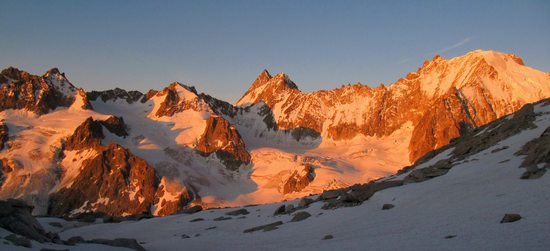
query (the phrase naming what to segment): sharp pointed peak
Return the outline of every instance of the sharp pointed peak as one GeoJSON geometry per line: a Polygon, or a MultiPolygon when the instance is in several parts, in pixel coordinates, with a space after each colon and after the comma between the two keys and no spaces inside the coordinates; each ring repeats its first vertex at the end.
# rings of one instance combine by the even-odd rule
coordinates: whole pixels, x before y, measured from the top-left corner
{"type": "Polygon", "coordinates": [[[287,74],[283,72],[281,72],[274,76],[273,79],[275,79],[280,80],[276,82],[279,83],[283,83],[288,87],[292,89],[298,89],[297,85],[293,82],[287,74]]]}
{"type": "Polygon", "coordinates": [[[59,75],[65,77],[65,74],[60,71],[57,67],[56,67],[49,69],[44,75],[44,77],[54,76],[59,75]]]}
{"type": "Polygon", "coordinates": [[[199,94],[194,86],[187,85],[176,81],[171,83],[166,87],[165,86],[164,90],[170,90],[177,91],[181,89],[184,89],[197,95],[199,94]]]}
{"type": "Polygon", "coordinates": [[[268,70],[267,69],[263,69],[265,70],[262,70],[260,74],[259,73],[258,78],[264,78],[271,79],[272,77],[268,70]]]}

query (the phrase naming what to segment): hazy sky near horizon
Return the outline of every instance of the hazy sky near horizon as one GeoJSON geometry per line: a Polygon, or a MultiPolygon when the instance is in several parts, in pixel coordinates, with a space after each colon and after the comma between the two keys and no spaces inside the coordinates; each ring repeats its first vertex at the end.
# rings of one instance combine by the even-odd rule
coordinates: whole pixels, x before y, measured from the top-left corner
{"type": "Polygon", "coordinates": [[[283,1],[93,1],[71,0],[48,1],[2,0],[0,4],[0,68],[12,66],[40,75],[50,68],[57,67],[76,85],[89,90],[101,90],[119,87],[130,90],[160,89],[175,81],[196,86],[198,90],[231,102],[237,101],[264,68],[273,73],[286,72],[303,92],[336,88],[343,84],[360,82],[374,87],[381,83],[390,84],[421,66],[423,62],[437,54],[451,58],[476,49],[494,50],[517,54],[530,66],[546,72],[550,72],[550,1],[283,1]]]}

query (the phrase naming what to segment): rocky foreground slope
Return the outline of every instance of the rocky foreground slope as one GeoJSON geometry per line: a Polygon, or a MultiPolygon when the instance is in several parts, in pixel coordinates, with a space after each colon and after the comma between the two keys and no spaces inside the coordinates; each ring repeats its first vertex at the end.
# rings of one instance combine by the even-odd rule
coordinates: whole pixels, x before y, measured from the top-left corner
{"type": "Polygon", "coordinates": [[[374,88],[359,84],[345,86],[335,90],[304,93],[284,73],[273,76],[263,71],[235,106],[199,92],[195,88],[174,82],[162,90],[152,90],[146,93],[119,89],[86,92],[76,87],[56,68],[40,77],[14,68],[4,69],[0,76],[0,198],[19,198],[34,206],[34,215],[76,216],[89,211],[123,217],[142,215],[169,215],[197,205],[204,207],[236,206],[259,203],[270,203],[341,188],[386,176],[410,164],[431,150],[441,148],[460,135],[468,135],[481,126],[517,110],[523,105],[550,96],[550,74],[525,66],[522,60],[514,55],[490,51],[475,51],[448,61],[438,56],[428,61],[417,71],[391,85],[374,88]]]}
{"type": "MultiPolygon", "coordinates": [[[[56,218],[38,218],[43,227],[53,235],[59,235],[57,243],[30,241],[34,248],[65,248],[68,243],[77,251],[91,244],[82,240],[102,240],[117,238],[130,243],[134,238],[139,247],[149,250],[178,250],[184,247],[195,250],[217,249],[221,246],[229,250],[256,250],[305,249],[328,250],[341,249],[362,250],[366,247],[376,249],[440,249],[545,250],[550,243],[546,235],[550,230],[548,213],[550,184],[547,170],[550,166],[550,98],[524,107],[518,111],[472,131],[440,149],[430,152],[414,164],[401,170],[395,174],[376,181],[328,191],[301,199],[265,205],[252,205],[240,208],[210,209],[194,213],[118,223],[77,224],[56,218]],[[69,240],[81,240],[81,242],[69,243],[69,240]]],[[[8,241],[0,242],[0,248],[16,248],[14,238],[8,231],[0,229],[0,236],[8,241]]]]}

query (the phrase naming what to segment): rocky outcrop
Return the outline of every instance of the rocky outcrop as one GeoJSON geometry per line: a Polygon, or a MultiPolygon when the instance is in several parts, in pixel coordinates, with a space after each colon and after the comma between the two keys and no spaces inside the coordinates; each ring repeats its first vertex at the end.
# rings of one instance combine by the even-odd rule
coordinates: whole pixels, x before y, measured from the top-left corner
{"type": "Polygon", "coordinates": [[[165,216],[177,213],[181,213],[186,212],[188,213],[193,212],[198,209],[202,210],[202,207],[196,208],[186,208],[189,204],[194,198],[194,194],[181,184],[168,181],[168,177],[163,177],[160,183],[157,188],[153,207],[156,209],[153,213],[158,216],[165,216]]]}
{"type": "Polygon", "coordinates": [[[21,201],[12,199],[9,199],[5,201],[0,201],[0,227],[14,233],[31,239],[40,242],[47,242],[51,241],[54,235],[47,233],[36,219],[31,214],[33,207],[21,201]]]}
{"type": "Polygon", "coordinates": [[[0,151],[3,150],[4,146],[8,140],[9,138],[9,128],[2,122],[0,122],[0,151]]]}
{"type": "Polygon", "coordinates": [[[125,100],[127,103],[131,104],[139,100],[144,96],[142,92],[136,91],[128,91],[118,88],[102,91],[92,91],[87,93],[88,96],[90,100],[95,101],[99,98],[104,102],[111,101],[115,101],[119,99],[125,100]]]}
{"type": "Polygon", "coordinates": [[[128,130],[128,128],[124,121],[123,117],[111,116],[106,120],[100,121],[101,124],[110,132],[120,137],[125,137],[129,135],[128,130]]]}
{"type": "Polygon", "coordinates": [[[523,146],[521,150],[515,153],[517,155],[525,155],[525,158],[520,166],[525,168],[526,170],[521,178],[524,179],[529,179],[538,178],[542,176],[550,167],[550,126],[538,137],[528,142],[523,146]]]}
{"type": "Polygon", "coordinates": [[[508,213],[504,215],[500,222],[501,223],[509,223],[518,221],[522,219],[521,215],[514,213],[508,213]]]}
{"type": "Polygon", "coordinates": [[[97,148],[101,145],[101,141],[104,137],[103,130],[101,122],[94,120],[91,116],[80,125],[76,128],[74,133],[66,140],[65,145],[65,150],[79,150],[89,148],[97,148]]]}
{"type": "Polygon", "coordinates": [[[374,195],[378,191],[393,187],[400,186],[404,184],[404,182],[399,180],[397,181],[381,181],[377,182],[373,181],[365,184],[358,184],[345,188],[325,191],[321,194],[319,196],[318,200],[326,202],[321,209],[333,209],[343,207],[347,207],[360,205],[374,195]]]}
{"type": "Polygon", "coordinates": [[[246,148],[243,140],[237,130],[224,118],[217,116],[211,116],[206,122],[207,125],[203,134],[196,145],[196,150],[203,155],[207,156],[213,153],[217,156],[228,169],[235,170],[241,165],[250,163],[251,157],[246,148]]]}
{"type": "Polygon", "coordinates": [[[280,188],[280,192],[284,194],[288,194],[294,192],[298,192],[306,187],[313,181],[315,177],[314,168],[305,164],[304,166],[301,166],[301,170],[293,170],[289,177],[283,181],[282,187],[280,188]]]}
{"type": "Polygon", "coordinates": [[[59,216],[89,211],[100,212],[114,216],[121,216],[141,214],[151,214],[150,209],[154,202],[154,196],[158,183],[154,168],[144,160],[130,153],[127,149],[115,144],[111,144],[106,147],[100,147],[100,153],[95,157],[83,162],[81,170],[71,185],[51,194],[48,214],[59,216]]]}
{"type": "MultiPolygon", "coordinates": [[[[404,183],[420,182],[444,175],[455,165],[460,163],[460,161],[469,161],[468,158],[474,155],[493,147],[495,148],[489,153],[493,154],[508,149],[507,145],[495,147],[506,139],[519,134],[525,130],[536,129],[536,125],[537,117],[545,115],[544,113],[535,113],[535,106],[539,105],[543,107],[550,104],[549,98],[533,104],[527,104],[514,113],[496,120],[488,124],[475,129],[459,138],[453,139],[450,144],[428,153],[419,159],[414,165],[404,168],[396,173],[402,175],[408,173],[402,181],[404,183]],[[448,157],[440,160],[431,165],[420,168],[417,168],[443,152],[450,150],[448,157]]],[[[527,169],[520,178],[523,179],[533,179],[538,178],[545,174],[550,158],[550,150],[547,145],[550,129],[546,128],[544,132],[538,137],[526,143],[515,155],[527,155],[520,166],[527,169]]]]}
{"type": "Polygon", "coordinates": [[[122,117],[111,116],[106,120],[95,120],[91,117],[87,118],[82,124],[77,127],[72,135],[66,140],[65,145],[65,150],[80,150],[90,148],[98,148],[101,144],[101,140],[105,138],[103,131],[103,126],[110,132],[120,137],[125,137],[129,135],[127,131],[127,127],[122,117]]]}
{"type": "Polygon", "coordinates": [[[0,111],[8,109],[24,109],[40,115],[44,114],[59,107],[69,107],[75,100],[75,95],[76,89],[57,68],[49,70],[45,75],[41,76],[32,75],[24,71],[21,71],[16,68],[11,67],[0,71],[0,111]]]}

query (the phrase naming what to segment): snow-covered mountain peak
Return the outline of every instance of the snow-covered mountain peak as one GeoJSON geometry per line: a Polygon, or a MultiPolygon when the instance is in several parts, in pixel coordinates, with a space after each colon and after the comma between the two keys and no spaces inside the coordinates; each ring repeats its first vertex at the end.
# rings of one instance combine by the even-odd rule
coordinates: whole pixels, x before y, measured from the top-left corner
{"type": "Polygon", "coordinates": [[[60,72],[58,68],[53,68],[49,70],[43,75],[44,79],[58,91],[64,95],[68,97],[74,97],[76,93],[77,89],[66,77],[65,74],[60,72]]]}
{"type": "Polygon", "coordinates": [[[263,100],[272,98],[270,94],[276,93],[285,93],[289,91],[292,92],[296,91],[299,92],[297,85],[291,80],[287,74],[283,73],[279,73],[272,77],[267,70],[263,70],[260,74],[256,79],[251,86],[247,91],[235,105],[240,106],[256,103],[263,100]]]}
{"type": "Polygon", "coordinates": [[[188,93],[190,92],[196,96],[197,96],[197,92],[195,87],[186,85],[179,82],[174,82],[170,84],[166,89],[168,89],[176,91],[179,93],[184,93],[182,92],[188,93]]]}
{"type": "Polygon", "coordinates": [[[54,75],[54,76],[59,75],[64,76],[64,73],[61,73],[59,69],[56,67],[49,69],[44,75],[44,77],[46,77],[54,75]]]}

